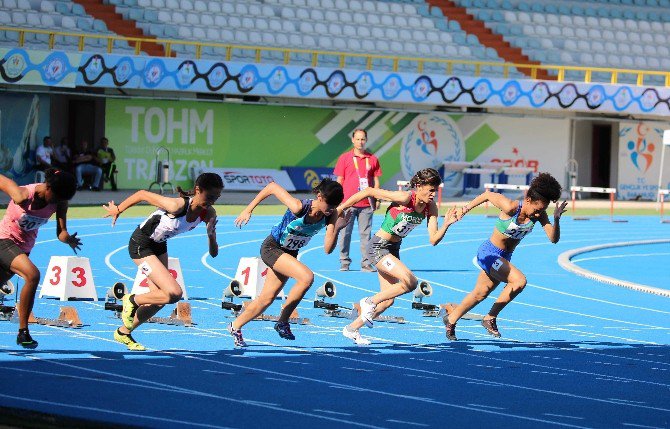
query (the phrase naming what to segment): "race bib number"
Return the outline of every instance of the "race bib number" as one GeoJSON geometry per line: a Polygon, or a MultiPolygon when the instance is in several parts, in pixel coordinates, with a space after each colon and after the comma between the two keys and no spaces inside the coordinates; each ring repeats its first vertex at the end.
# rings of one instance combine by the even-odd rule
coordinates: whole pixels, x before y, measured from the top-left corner
{"type": "Polygon", "coordinates": [[[29,215],[24,213],[20,218],[16,221],[19,227],[24,231],[29,231],[37,229],[41,226],[48,222],[48,219],[43,218],[29,215]]]}
{"type": "Polygon", "coordinates": [[[406,220],[402,220],[391,229],[395,235],[402,237],[406,237],[417,225],[417,224],[409,222],[406,220]]]}
{"type": "Polygon", "coordinates": [[[359,191],[361,191],[369,187],[368,179],[366,178],[359,178],[359,191]]]}
{"type": "Polygon", "coordinates": [[[303,247],[310,241],[311,237],[288,234],[285,238],[282,247],[285,249],[293,251],[294,250],[298,250],[303,247]]]}

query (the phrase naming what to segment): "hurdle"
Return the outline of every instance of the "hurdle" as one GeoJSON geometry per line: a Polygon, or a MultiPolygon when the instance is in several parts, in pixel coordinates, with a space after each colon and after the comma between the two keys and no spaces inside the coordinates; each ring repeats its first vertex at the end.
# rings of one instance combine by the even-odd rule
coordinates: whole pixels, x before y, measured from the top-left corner
{"type": "Polygon", "coordinates": [[[589,217],[579,217],[575,216],[575,205],[576,197],[577,193],[583,192],[598,193],[604,193],[609,194],[610,206],[610,222],[629,222],[624,219],[614,219],[614,197],[616,193],[616,188],[593,187],[575,186],[570,186],[571,196],[571,208],[573,220],[589,220],[589,217]]]}
{"type": "MultiPolygon", "coordinates": [[[[397,181],[398,191],[402,191],[404,189],[408,189],[411,182],[407,181],[397,181]]],[[[438,192],[437,205],[438,209],[441,205],[442,197],[442,193],[444,185],[445,184],[441,183],[438,188],[438,192]]]]}
{"type": "Polygon", "coordinates": [[[667,195],[670,195],[670,189],[659,189],[658,192],[658,199],[660,206],[660,222],[663,223],[670,223],[670,219],[665,219],[664,216],[664,205],[665,199],[667,195]]]}
{"type": "MultiPolygon", "coordinates": [[[[500,191],[509,190],[523,191],[525,197],[526,193],[529,189],[529,185],[507,184],[485,183],[484,186],[485,191],[492,191],[496,192],[500,190],[500,191]]],[[[487,200],[485,203],[485,213],[487,217],[497,217],[497,215],[488,215],[489,204],[487,200]]]]}

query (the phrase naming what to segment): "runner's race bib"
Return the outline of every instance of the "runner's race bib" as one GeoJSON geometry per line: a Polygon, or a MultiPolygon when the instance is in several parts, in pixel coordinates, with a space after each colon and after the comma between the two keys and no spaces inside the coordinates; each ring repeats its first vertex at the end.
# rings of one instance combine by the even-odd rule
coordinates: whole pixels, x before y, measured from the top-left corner
{"type": "Polygon", "coordinates": [[[284,239],[282,246],[284,249],[292,251],[301,249],[303,247],[310,241],[311,237],[307,236],[303,236],[291,234],[288,234],[284,239]]]}
{"type": "Polygon", "coordinates": [[[37,229],[41,226],[48,222],[48,218],[43,218],[30,215],[24,213],[20,218],[16,221],[19,227],[24,231],[29,231],[37,229]]]}
{"type": "Polygon", "coordinates": [[[403,219],[391,229],[395,235],[402,237],[406,237],[417,225],[417,224],[409,222],[405,219],[403,219]]]}

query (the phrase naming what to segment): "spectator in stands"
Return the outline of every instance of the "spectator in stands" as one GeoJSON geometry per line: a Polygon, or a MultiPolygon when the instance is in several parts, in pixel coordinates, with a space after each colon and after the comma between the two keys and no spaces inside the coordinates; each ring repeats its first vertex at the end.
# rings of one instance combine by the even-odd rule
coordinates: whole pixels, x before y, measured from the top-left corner
{"type": "Polygon", "coordinates": [[[44,171],[52,167],[52,159],[53,151],[51,137],[46,135],[43,139],[43,144],[37,147],[36,152],[36,169],[39,170],[44,171]]]}
{"type": "Polygon", "coordinates": [[[101,167],[103,171],[103,181],[109,181],[113,191],[117,191],[117,186],[115,177],[116,165],[114,162],[116,159],[115,154],[113,149],[109,147],[109,142],[107,138],[103,137],[100,142],[100,148],[98,149],[97,156],[100,161],[101,167]]]}
{"type": "Polygon", "coordinates": [[[90,190],[95,191],[101,191],[102,170],[99,165],[99,161],[95,153],[89,149],[88,141],[84,139],[75,154],[73,160],[77,182],[77,190],[80,190],[84,188],[84,184],[83,175],[94,175],[94,180],[90,186],[90,190]]]}
{"type": "MultiPolygon", "coordinates": [[[[378,158],[365,150],[365,146],[367,142],[367,132],[362,129],[355,129],[352,135],[353,150],[346,152],[340,156],[334,169],[334,173],[337,177],[337,181],[343,186],[345,200],[357,192],[369,187],[379,188],[379,177],[382,173],[378,158]]],[[[367,198],[350,207],[352,221],[348,224],[340,240],[340,270],[348,272],[351,262],[349,252],[354,221],[352,220],[357,218],[360,237],[360,246],[362,258],[361,263],[361,271],[374,272],[375,268],[368,259],[366,249],[371,236],[372,220],[374,211],[380,203],[371,198],[367,198]]]]}
{"type": "Polygon", "coordinates": [[[66,171],[72,171],[72,155],[67,137],[63,137],[60,141],[60,144],[54,148],[52,161],[54,165],[66,171]]]}

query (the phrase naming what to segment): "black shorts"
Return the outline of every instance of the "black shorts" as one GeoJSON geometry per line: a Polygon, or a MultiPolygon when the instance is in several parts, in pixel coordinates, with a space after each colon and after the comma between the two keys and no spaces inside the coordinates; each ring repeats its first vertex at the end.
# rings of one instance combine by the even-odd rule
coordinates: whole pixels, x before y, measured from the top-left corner
{"type": "Polygon", "coordinates": [[[0,239],[0,280],[3,282],[12,277],[14,273],[11,270],[11,265],[13,261],[16,257],[20,255],[25,254],[12,239],[0,239]]]}
{"type": "Polygon", "coordinates": [[[128,250],[131,259],[140,259],[152,255],[159,256],[167,253],[167,244],[165,241],[160,243],[153,240],[141,231],[138,227],[133,233],[129,241],[128,250]]]}
{"type": "Polygon", "coordinates": [[[269,235],[263,242],[261,246],[260,253],[261,259],[268,267],[272,268],[281,255],[285,253],[295,257],[298,255],[298,250],[293,251],[289,251],[281,247],[275,240],[272,235],[269,235]]]}
{"type": "Polygon", "coordinates": [[[373,235],[366,248],[367,257],[371,264],[376,266],[377,263],[387,255],[390,254],[400,259],[399,253],[401,244],[401,241],[393,242],[383,239],[375,235],[373,235]]]}

